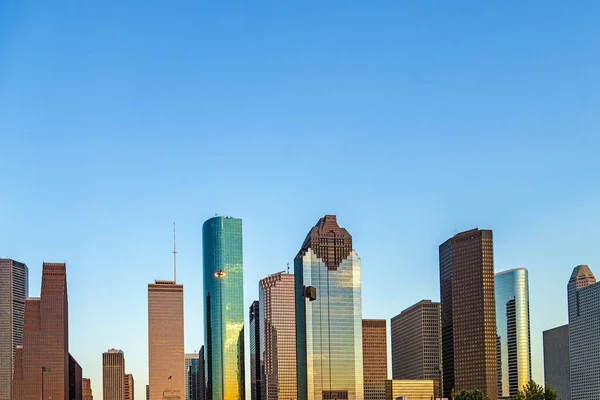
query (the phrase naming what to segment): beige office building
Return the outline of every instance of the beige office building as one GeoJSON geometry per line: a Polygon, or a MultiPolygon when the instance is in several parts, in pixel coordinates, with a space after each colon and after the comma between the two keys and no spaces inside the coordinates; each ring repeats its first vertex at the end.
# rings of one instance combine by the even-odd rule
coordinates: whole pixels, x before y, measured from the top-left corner
{"type": "Polygon", "coordinates": [[[156,280],[154,284],[148,284],[148,330],[149,362],[149,400],[162,400],[166,397],[171,398],[185,398],[184,375],[184,327],[183,304],[183,285],[177,284],[173,281],[156,280]]]}
{"type": "Polygon", "coordinates": [[[127,400],[134,400],[134,380],[132,374],[126,374],[124,383],[125,391],[124,399],[127,400]]]}
{"type": "Polygon", "coordinates": [[[102,354],[103,368],[103,400],[125,400],[125,367],[124,354],[121,350],[111,349],[102,354]]]}
{"type": "Polygon", "coordinates": [[[89,378],[83,378],[82,381],[82,400],[93,400],[93,396],[91,386],[91,382],[89,378]]]}
{"type": "Polygon", "coordinates": [[[411,400],[431,400],[439,397],[438,392],[439,382],[436,380],[386,380],[386,391],[385,400],[394,400],[401,398],[411,400]]]}

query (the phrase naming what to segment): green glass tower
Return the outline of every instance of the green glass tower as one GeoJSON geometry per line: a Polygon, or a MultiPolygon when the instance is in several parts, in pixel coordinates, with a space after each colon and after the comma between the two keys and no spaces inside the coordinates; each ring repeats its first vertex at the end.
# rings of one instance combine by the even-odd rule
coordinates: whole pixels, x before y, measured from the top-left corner
{"type": "Polygon", "coordinates": [[[206,400],[244,400],[245,394],[244,365],[244,339],[243,272],[242,227],[241,219],[226,217],[214,217],[203,223],[203,267],[206,368],[206,400]]]}
{"type": "Polygon", "coordinates": [[[294,261],[295,285],[297,389],[297,400],[364,400],[363,373],[363,358],[360,260],[352,245],[352,237],[345,229],[339,227],[335,215],[326,215],[311,229],[294,261]]]}

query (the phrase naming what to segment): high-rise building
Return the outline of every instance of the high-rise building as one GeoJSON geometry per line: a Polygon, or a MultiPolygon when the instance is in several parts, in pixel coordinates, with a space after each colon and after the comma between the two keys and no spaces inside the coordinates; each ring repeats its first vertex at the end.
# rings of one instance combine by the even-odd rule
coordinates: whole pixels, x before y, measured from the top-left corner
{"type": "Polygon", "coordinates": [[[184,330],[183,297],[183,285],[169,280],[156,280],[154,284],[148,284],[148,323],[149,367],[149,380],[150,400],[163,400],[164,392],[168,390],[168,396],[175,399],[178,395],[183,400],[185,396],[184,375],[184,330]]]}
{"type": "Polygon", "coordinates": [[[386,380],[386,400],[408,399],[411,400],[430,400],[439,398],[438,391],[438,380],[386,380]]]}
{"type": "Polygon", "coordinates": [[[66,272],[66,263],[43,263],[41,290],[40,298],[27,298],[25,302],[25,308],[23,328],[23,345],[17,352],[15,359],[15,370],[13,396],[13,400],[38,399],[69,400],[68,306],[66,272]]]}
{"type": "Polygon", "coordinates": [[[199,354],[199,367],[197,377],[196,376],[197,382],[197,386],[198,390],[197,393],[197,397],[192,397],[192,400],[205,400],[206,391],[205,374],[205,355],[204,346],[201,347],[199,354]]]}
{"type": "Polygon", "coordinates": [[[261,400],[288,400],[297,398],[296,349],[295,298],[294,274],[286,273],[277,273],[260,280],[259,287],[259,295],[260,359],[259,364],[262,370],[261,400]]]}
{"type": "Polygon", "coordinates": [[[89,378],[82,378],[82,400],[93,400],[93,396],[91,386],[91,382],[89,378]]]}
{"type": "Polygon", "coordinates": [[[570,373],[569,350],[569,329],[568,325],[563,325],[543,332],[544,366],[544,381],[557,391],[559,399],[566,400],[570,400],[570,373]]]}
{"type": "Polygon", "coordinates": [[[125,365],[124,354],[121,350],[109,349],[108,351],[102,354],[103,376],[103,400],[125,400],[125,365]]]}
{"type": "Polygon", "coordinates": [[[259,301],[254,301],[250,307],[249,312],[250,359],[250,370],[251,392],[251,400],[261,400],[262,382],[262,371],[260,361],[260,340],[259,301]]]}
{"type": "Polygon", "coordinates": [[[125,374],[124,379],[124,399],[127,400],[134,400],[134,380],[132,374],[125,374]]]}
{"type": "Polygon", "coordinates": [[[195,367],[196,373],[198,368],[197,365],[199,358],[198,353],[184,353],[184,386],[186,391],[185,394],[185,400],[190,400],[192,395],[193,387],[192,383],[191,378],[193,372],[191,367],[194,363],[194,360],[196,365],[195,367]]]}
{"type": "Polygon", "coordinates": [[[492,399],[496,399],[498,390],[497,378],[496,329],[496,317],[494,283],[493,239],[491,230],[474,229],[457,234],[439,246],[442,336],[443,388],[445,397],[450,397],[452,390],[471,389],[478,389],[492,399]]]}
{"type": "Polygon", "coordinates": [[[69,400],[82,400],[82,368],[74,358],[69,353],[69,400]]]}
{"type": "Polygon", "coordinates": [[[203,393],[201,394],[202,387],[200,378],[201,368],[199,354],[197,353],[190,353],[186,355],[186,363],[188,366],[186,370],[186,395],[189,400],[199,400],[201,395],[203,396],[203,393]]]}
{"type": "Polygon", "coordinates": [[[344,229],[339,227],[335,215],[326,215],[311,229],[294,261],[296,310],[297,360],[297,384],[299,400],[360,400],[364,399],[363,382],[362,322],[360,260],[352,245],[352,236],[344,229]]]}
{"type": "Polygon", "coordinates": [[[16,346],[22,345],[24,308],[25,308],[25,300],[28,295],[28,269],[25,264],[9,259],[0,259],[0,399],[10,399],[12,392],[13,369],[16,346]]]}
{"type": "Polygon", "coordinates": [[[600,344],[600,287],[588,265],[579,265],[574,269],[568,284],[569,335],[570,380],[571,400],[579,400],[597,398],[600,391],[600,344]]]}
{"type": "Polygon", "coordinates": [[[495,274],[496,330],[499,356],[497,361],[498,365],[498,398],[508,398],[516,395],[532,379],[531,363],[529,304],[528,271],[524,267],[495,274]]]}
{"type": "Polygon", "coordinates": [[[206,373],[206,400],[243,400],[245,395],[244,360],[244,346],[243,342],[244,330],[243,281],[242,223],[241,219],[226,217],[214,217],[203,223],[203,267],[206,373]]]}
{"type": "Polygon", "coordinates": [[[372,320],[362,319],[362,326],[363,360],[364,400],[385,400],[385,385],[388,378],[387,361],[387,337],[386,320],[372,320]]]}
{"type": "Polygon", "coordinates": [[[429,300],[423,300],[410,307],[391,319],[392,376],[394,380],[436,380],[439,384],[441,377],[441,324],[440,303],[429,300]]]}

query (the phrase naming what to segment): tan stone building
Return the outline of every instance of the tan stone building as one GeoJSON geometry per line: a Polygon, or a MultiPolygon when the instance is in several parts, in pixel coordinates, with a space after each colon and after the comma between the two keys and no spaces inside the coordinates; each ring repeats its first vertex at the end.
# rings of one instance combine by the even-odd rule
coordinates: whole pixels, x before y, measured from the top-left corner
{"type": "Polygon", "coordinates": [[[127,400],[134,400],[134,380],[132,374],[125,374],[124,387],[124,399],[127,400]]]}
{"type": "Polygon", "coordinates": [[[184,398],[185,391],[184,382],[184,328],[183,301],[183,285],[174,283],[175,281],[156,280],[154,284],[148,284],[148,330],[149,362],[149,400],[163,400],[165,393],[169,396],[175,396],[178,392],[180,397],[184,398]]]}
{"type": "Polygon", "coordinates": [[[91,386],[91,382],[89,378],[83,378],[82,381],[82,400],[93,400],[93,396],[91,386]]]}
{"type": "Polygon", "coordinates": [[[103,400],[124,400],[125,396],[125,365],[124,354],[121,350],[111,349],[102,354],[103,368],[103,400]]]}

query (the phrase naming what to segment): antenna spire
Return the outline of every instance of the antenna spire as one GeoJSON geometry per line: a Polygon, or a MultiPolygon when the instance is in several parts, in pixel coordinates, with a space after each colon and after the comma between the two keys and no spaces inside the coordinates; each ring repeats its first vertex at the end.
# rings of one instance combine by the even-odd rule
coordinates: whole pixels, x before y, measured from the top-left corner
{"type": "Polygon", "coordinates": [[[174,247],[173,253],[174,257],[174,283],[176,283],[176,257],[177,253],[176,248],[176,238],[175,234],[176,232],[175,227],[176,229],[175,222],[173,222],[173,229],[174,247]]]}

